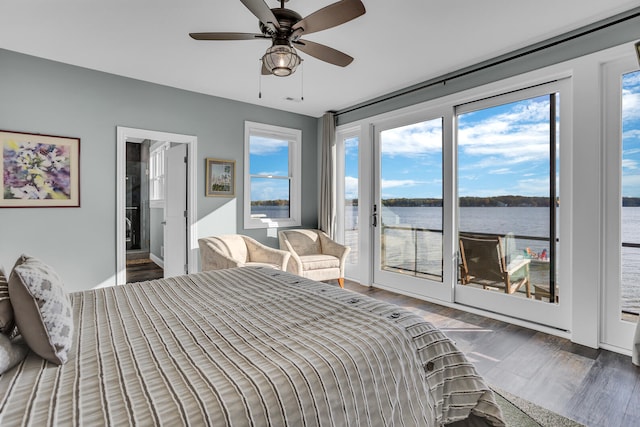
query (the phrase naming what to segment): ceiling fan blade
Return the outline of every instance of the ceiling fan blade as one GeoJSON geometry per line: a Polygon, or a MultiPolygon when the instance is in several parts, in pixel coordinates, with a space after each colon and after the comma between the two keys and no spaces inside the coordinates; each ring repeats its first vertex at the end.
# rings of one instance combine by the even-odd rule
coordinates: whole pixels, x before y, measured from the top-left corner
{"type": "Polygon", "coordinates": [[[231,32],[205,32],[201,33],[188,33],[192,38],[196,40],[249,40],[263,38],[261,39],[268,38],[262,34],[243,33],[231,32]]]}
{"type": "Polygon", "coordinates": [[[275,31],[275,30],[280,28],[279,23],[273,12],[263,0],[240,0],[262,23],[271,28],[275,31]]]}
{"type": "Polygon", "coordinates": [[[344,53],[324,45],[306,40],[299,40],[293,43],[301,51],[318,59],[338,66],[344,67],[350,64],[354,58],[344,53]]]}
{"type": "Polygon", "coordinates": [[[307,34],[331,28],[347,22],[360,16],[365,13],[365,8],[363,4],[360,0],[342,0],[323,8],[309,15],[293,25],[292,30],[302,29],[304,34],[307,34]]]}

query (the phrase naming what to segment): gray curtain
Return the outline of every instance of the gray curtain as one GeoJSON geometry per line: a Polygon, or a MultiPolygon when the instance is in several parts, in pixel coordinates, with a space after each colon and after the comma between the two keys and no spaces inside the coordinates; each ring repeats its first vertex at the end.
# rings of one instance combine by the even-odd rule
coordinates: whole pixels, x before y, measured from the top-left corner
{"type": "Polygon", "coordinates": [[[335,238],[336,224],[336,179],[335,172],[336,152],[335,129],[335,117],[333,113],[328,112],[323,115],[322,142],[321,167],[320,174],[320,192],[319,215],[318,221],[320,229],[326,233],[332,238],[335,238]]]}

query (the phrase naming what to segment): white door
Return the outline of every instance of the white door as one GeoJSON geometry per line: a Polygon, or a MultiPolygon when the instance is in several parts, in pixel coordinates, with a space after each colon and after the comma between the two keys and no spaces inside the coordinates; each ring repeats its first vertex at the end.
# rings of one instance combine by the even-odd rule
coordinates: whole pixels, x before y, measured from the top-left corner
{"type": "Polygon", "coordinates": [[[640,197],[640,181],[636,166],[640,161],[639,149],[640,115],[637,102],[640,92],[640,73],[635,56],[630,56],[605,64],[603,68],[605,93],[604,106],[604,123],[606,168],[604,192],[605,212],[604,232],[605,248],[605,265],[603,301],[603,316],[601,328],[601,343],[611,347],[629,351],[631,347],[640,309],[639,287],[640,253],[640,209],[637,202],[640,197]]]}
{"type": "Polygon", "coordinates": [[[450,133],[443,123],[451,121],[451,109],[435,109],[408,116],[381,121],[374,125],[374,176],[375,190],[371,209],[374,229],[373,243],[373,280],[376,285],[405,293],[452,301],[452,257],[443,254],[453,252],[452,241],[444,236],[450,236],[452,224],[450,197],[443,198],[446,188],[450,188],[450,181],[443,171],[445,147],[450,147],[450,133]]]}
{"type": "Polygon", "coordinates": [[[165,198],[166,202],[164,226],[164,278],[184,274],[188,271],[186,251],[187,243],[187,150],[187,144],[178,144],[166,151],[165,159],[166,163],[165,171],[166,194],[165,198]]]}

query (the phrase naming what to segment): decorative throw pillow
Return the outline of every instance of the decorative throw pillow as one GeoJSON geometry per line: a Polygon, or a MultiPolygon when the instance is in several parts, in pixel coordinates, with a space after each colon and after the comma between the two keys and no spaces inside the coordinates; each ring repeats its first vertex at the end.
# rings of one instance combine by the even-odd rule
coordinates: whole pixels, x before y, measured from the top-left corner
{"type": "Polygon", "coordinates": [[[8,285],[8,281],[4,269],[0,265],[0,333],[10,336],[14,329],[15,324],[14,321],[14,315],[13,310],[9,296],[8,285]]]}
{"type": "Polygon", "coordinates": [[[18,339],[14,341],[10,340],[7,336],[0,334],[0,375],[4,373],[13,367],[18,363],[25,358],[28,352],[28,347],[22,340],[18,339]]]}
{"type": "Polygon", "coordinates": [[[22,336],[31,350],[45,359],[57,364],[65,364],[72,343],[73,319],[71,304],[68,296],[63,287],[62,281],[51,267],[35,258],[23,255],[24,262],[15,266],[9,279],[9,292],[12,305],[14,310],[15,322],[22,336]]]}

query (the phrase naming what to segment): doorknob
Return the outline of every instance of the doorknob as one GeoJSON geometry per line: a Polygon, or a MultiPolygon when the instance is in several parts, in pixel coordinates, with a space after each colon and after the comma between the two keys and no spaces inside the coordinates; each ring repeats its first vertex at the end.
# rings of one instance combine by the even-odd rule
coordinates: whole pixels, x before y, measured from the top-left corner
{"type": "Polygon", "coordinates": [[[166,221],[162,221],[161,224],[162,225],[166,225],[166,221]]]}
{"type": "Polygon", "coordinates": [[[377,206],[375,203],[373,206],[372,223],[373,227],[377,227],[377,206]]]}

